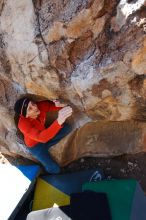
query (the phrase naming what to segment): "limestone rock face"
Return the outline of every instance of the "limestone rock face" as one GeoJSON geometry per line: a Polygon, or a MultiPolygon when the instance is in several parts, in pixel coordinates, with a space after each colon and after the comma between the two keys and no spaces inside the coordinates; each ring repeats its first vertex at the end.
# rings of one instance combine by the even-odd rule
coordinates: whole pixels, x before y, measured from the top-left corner
{"type": "Polygon", "coordinates": [[[71,119],[74,129],[78,128],[80,132],[76,131],[71,134],[66,139],[66,144],[69,138],[73,143],[80,135],[80,140],[85,140],[86,132],[82,134],[82,130],[89,126],[94,130],[95,122],[103,123],[102,130],[97,129],[97,135],[93,134],[93,137],[98,136],[102,131],[102,137],[106,144],[99,144],[98,138],[95,138],[95,145],[85,145],[85,142],[79,141],[80,152],[77,151],[78,147],[72,144],[70,149],[64,144],[63,150],[54,146],[53,156],[58,160],[60,164],[65,164],[82,156],[89,155],[112,155],[132,152],[145,151],[145,147],[142,141],[145,129],[146,113],[146,13],[146,4],[145,0],[107,0],[53,0],[21,0],[2,0],[0,4],[0,112],[0,151],[10,154],[20,154],[26,157],[30,157],[25,146],[17,134],[17,130],[14,121],[13,105],[20,95],[28,93],[43,98],[47,98],[51,100],[57,98],[64,100],[73,107],[74,113],[71,119]],[[129,141],[128,137],[132,140],[131,136],[123,137],[115,133],[108,133],[107,130],[110,130],[111,123],[119,128],[120,133],[125,132],[125,122],[128,136],[133,131],[130,123],[136,123],[136,129],[141,130],[141,133],[135,131],[133,141],[129,141]],[[124,148],[116,140],[122,138],[123,142],[124,148]],[[73,156],[69,158],[65,150],[69,151],[73,156]],[[61,152],[63,152],[62,159],[57,159],[61,152]],[[130,151],[128,146],[130,143],[130,151]]]}

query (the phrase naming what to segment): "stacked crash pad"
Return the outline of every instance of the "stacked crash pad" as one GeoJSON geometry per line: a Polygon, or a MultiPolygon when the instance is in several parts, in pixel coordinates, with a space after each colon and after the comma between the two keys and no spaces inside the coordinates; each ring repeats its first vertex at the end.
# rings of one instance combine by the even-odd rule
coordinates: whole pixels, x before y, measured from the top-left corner
{"type": "MultiPolygon", "coordinates": [[[[70,199],[74,193],[79,192],[90,192],[105,193],[107,197],[110,211],[111,219],[114,220],[146,220],[146,198],[139,184],[136,180],[115,180],[111,180],[93,181],[94,179],[93,175],[88,171],[82,171],[82,172],[60,175],[53,175],[43,176],[38,179],[36,187],[33,206],[33,210],[38,210],[30,213],[27,220],[34,220],[38,219],[39,215],[43,216],[42,220],[46,220],[47,215],[52,217],[52,219],[56,219],[56,216],[64,217],[64,219],[68,220],[72,219],[70,214],[71,206],[70,199]],[[53,207],[57,205],[59,207],[53,207]]],[[[97,210],[95,207],[95,213],[97,210]]]]}
{"type": "Polygon", "coordinates": [[[34,185],[37,176],[39,175],[40,171],[40,167],[37,165],[29,165],[27,166],[23,165],[19,166],[5,165],[1,164],[0,167],[0,178],[1,176],[0,185],[0,220],[13,220],[18,212],[23,203],[32,189],[34,185]]]}

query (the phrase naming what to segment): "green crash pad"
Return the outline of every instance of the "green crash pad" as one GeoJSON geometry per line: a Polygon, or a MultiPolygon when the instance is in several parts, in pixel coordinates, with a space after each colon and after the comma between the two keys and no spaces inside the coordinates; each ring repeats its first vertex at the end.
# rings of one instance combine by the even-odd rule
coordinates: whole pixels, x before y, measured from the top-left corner
{"type": "Polygon", "coordinates": [[[136,180],[103,180],[105,181],[101,181],[94,183],[85,183],[82,188],[83,191],[87,190],[91,190],[97,192],[102,192],[107,193],[107,195],[111,212],[112,218],[112,220],[146,220],[146,198],[139,184],[136,180]]]}

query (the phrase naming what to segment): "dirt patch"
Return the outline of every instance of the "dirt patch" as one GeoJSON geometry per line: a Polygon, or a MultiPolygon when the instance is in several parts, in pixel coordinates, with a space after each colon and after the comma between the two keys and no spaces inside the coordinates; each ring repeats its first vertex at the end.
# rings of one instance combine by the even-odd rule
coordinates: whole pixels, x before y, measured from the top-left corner
{"type": "Polygon", "coordinates": [[[137,153],[139,154],[129,155],[125,155],[117,157],[111,158],[84,158],[81,159],[72,163],[66,167],[64,168],[63,172],[71,172],[85,169],[94,168],[98,167],[102,169],[105,175],[108,179],[113,179],[111,178],[118,179],[126,179],[130,178],[135,179],[139,182],[143,189],[146,195],[146,153],[137,153]]]}

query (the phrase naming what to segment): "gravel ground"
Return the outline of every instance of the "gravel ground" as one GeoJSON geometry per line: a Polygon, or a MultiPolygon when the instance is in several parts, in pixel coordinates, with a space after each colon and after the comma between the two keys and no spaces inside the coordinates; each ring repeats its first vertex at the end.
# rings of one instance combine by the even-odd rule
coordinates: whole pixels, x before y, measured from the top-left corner
{"type": "MultiPolygon", "coordinates": [[[[98,167],[103,170],[103,171],[105,175],[108,179],[114,178],[118,179],[122,178],[132,178],[136,179],[140,183],[142,187],[146,194],[146,153],[138,153],[140,154],[129,155],[125,155],[117,157],[111,158],[97,158],[99,157],[93,158],[82,158],[70,164],[62,169],[62,173],[70,172],[87,169],[92,168],[96,168],[98,167]]],[[[21,157],[15,158],[13,158],[9,156],[0,154],[0,163],[7,164],[11,163],[11,164],[15,165],[24,164],[34,164],[34,162],[27,159],[21,157]]]]}
{"type": "Polygon", "coordinates": [[[146,153],[140,153],[138,154],[130,155],[126,155],[110,158],[84,158],[72,163],[65,168],[65,172],[69,172],[84,169],[94,168],[98,167],[102,169],[106,177],[109,179],[113,178],[118,179],[132,178],[137,180],[140,184],[145,192],[146,194],[146,153]]]}

